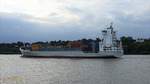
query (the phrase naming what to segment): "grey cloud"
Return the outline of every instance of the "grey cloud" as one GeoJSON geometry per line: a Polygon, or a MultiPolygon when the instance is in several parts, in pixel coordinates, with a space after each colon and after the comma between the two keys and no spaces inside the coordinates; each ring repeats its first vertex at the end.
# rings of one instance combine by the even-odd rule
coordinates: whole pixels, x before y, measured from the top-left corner
{"type": "MultiPolygon", "coordinates": [[[[138,0],[116,0],[114,1],[110,0],[106,0],[106,2],[104,6],[101,7],[103,8],[98,8],[98,7],[100,0],[95,0],[98,2],[94,4],[96,5],[90,5],[86,7],[86,3],[84,7],[84,8],[75,4],[72,6],[66,6],[66,10],[67,10],[79,16],[80,17],[80,21],[78,23],[70,22],[69,23],[52,25],[42,24],[29,22],[20,17],[23,17],[27,15],[23,15],[18,17],[14,17],[15,15],[10,16],[6,14],[0,15],[0,35],[1,41],[13,41],[20,40],[25,41],[29,41],[46,40],[44,41],[53,40],[57,40],[62,39],[62,40],[86,38],[95,38],[100,35],[100,31],[108,26],[111,21],[113,21],[115,29],[118,31],[119,36],[123,36],[125,35],[132,36],[136,38],[140,37],[149,38],[150,38],[150,23],[149,25],[150,19],[150,0],[136,1],[138,0]]],[[[50,13],[50,17],[57,16],[57,13],[50,13]]]]}
{"type": "Polygon", "coordinates": [[[48,25],[44,25],[33,23],[26,21],[21,18],[17,17],[10,18],[9,16],[9,18],[4,16],[0,16],[0,27],[1,25],[0,30],[1,30],[0,33],[0,40],[1,38],[0,42],[7,42],[24,41],[41,41],[58,40],[60,39],[65,40],[70,40],[84,38],[84,37],[86,38],[90,38],[87,36],[91,36],[92,31],[91,33],[87,32],[84,32],[84,30],[82,30],[81,26],[77,25],[72,25],[74,24],[68,25],[70,24],[66,25],[68,24],[61,25],[57,24],[59,25],[52,25],[54,26],[48,25]]]}

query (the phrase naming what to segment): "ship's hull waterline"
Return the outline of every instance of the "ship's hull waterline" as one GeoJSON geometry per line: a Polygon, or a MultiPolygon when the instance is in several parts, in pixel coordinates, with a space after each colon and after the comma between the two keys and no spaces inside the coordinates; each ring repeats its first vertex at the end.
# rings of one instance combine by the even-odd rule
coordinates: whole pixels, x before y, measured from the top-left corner
{"type": "Polygon", "coordinates": [[[95,53],[85,53],[81,51],[35,51],[25,50],[21,49],[22,56],[27,57],[121,57],[123,54],[123,52],[119,51],[121,52],[115,51],[110,51],[95,53]]]}

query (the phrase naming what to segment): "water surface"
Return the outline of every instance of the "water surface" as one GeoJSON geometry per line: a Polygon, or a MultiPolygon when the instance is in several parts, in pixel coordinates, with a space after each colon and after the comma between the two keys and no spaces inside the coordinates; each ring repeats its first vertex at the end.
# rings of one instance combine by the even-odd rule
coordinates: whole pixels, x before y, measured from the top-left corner
{"type": "Polygon", "coordinates": [[[126,55],[122,57],[117,59],[113,58],[108,59],[98,58],[99,59],[94,58],[90,59],[91,58],[23,58],[19,56],[21,55],[0,55],[0,84],[150,84],[150,55],[126,55]]]}

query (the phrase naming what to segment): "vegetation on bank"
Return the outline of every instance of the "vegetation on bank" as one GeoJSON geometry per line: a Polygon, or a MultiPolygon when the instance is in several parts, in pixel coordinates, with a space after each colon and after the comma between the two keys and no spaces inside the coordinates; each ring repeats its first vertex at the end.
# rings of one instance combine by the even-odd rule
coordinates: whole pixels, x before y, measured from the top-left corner
{"type": "MultiPolygon", "coordinates": [[[[124,50],[124,54],[150,54],[150,39],[134,39],[131,37],[121,37],[122,45],[124,50]]],[[[31,43],[25,43],[21,42],[18,42],[14,43],[0,43],[0,54],[18,54],[20,53],[19,49],[21,46],[25,46],[33,44],[31,43]]],[[[65,45],[69,42],[71,41],[62,41],[60,40],[58,41],[42,42],[35,42],[37,43],[44,44],[48,44],[48,43],[52,45],[65,45]]],[[[79,41],[83,41],[81,42],[87,43],[93,40],[91,39],[84,39],[80,40],[76,40],[76,42],[79,41]]],[[[96,41],[100,41],[100,39],[96,39],[96,41]]]]}
{"type": "Polygon", "coordinates": [[[131,37],[121,37],[121,39],[124,51],[124,54],[150,54],[150,39],[136,39],[136,40],[131,37]]]}

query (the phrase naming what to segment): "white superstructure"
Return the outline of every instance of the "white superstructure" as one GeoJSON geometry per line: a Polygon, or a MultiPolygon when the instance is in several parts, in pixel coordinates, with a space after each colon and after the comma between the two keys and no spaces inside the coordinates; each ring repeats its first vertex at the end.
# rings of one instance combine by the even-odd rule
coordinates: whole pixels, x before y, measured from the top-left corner
{"type": "Polygon", "coordinates": [[[105,30],[102,31],[102,36],[103,36],[99,43],[99,51],[97,52],[91,52],[75,51],[72,50],[68,51],[37,51],[25,50],[21,48],[20,49],[20,50],[22,54],[22,56],[38,56],[42,57],[40,56],[53,57],[58,57],[56,56],[61,57],[119,57],[123,55],[123,50],[121,45],[121,41],[117,40],[116,33],[113,29],[112,25],[111,23],[110,27],[105,30]]]}
{"type": "Polygon", "coordinates": [[[103,38],[102,39],[100,43],[99,44],[99,51],[103,51],[101,52],[106,51],[115,51],[119,52],[119,51],[123,52],[122,46],[121,45],[121,41],[117,40],[116,33],[117,32],[113,30],[112,24],[111,23],[110,27],[105,30],[102,31],[103,38]]]}

